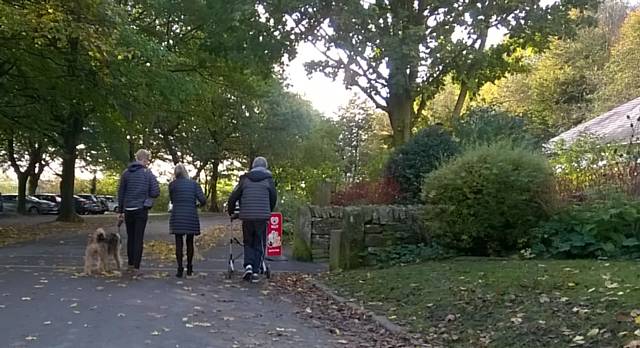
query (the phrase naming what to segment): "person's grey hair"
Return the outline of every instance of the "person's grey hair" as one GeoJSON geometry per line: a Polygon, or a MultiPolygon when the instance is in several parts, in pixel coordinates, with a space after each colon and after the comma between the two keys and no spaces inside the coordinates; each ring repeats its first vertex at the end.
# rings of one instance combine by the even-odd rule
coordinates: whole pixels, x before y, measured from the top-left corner
{"type": "Polygon", "coordinates": [[[140,162],[144,160],[150,161],[151,157],[151,152],[145,149],[141,149],[137,151],[135,155],[136,160],[140,162]]]}
{"type": "Polygon", "coordinates": [[[266,159],[266,158],[260,156],[255,158],[252,164],[252,169],[255,168],[261,167],[267,169],[268,167],[268,163],[266,159]]]}
{"type": "Polygon", "coordinates": [[[177,164],[174,169],[174,174],[175,178],[187,177],[188,179],[188,172],[186,168],[183,164],[177,164]]]}

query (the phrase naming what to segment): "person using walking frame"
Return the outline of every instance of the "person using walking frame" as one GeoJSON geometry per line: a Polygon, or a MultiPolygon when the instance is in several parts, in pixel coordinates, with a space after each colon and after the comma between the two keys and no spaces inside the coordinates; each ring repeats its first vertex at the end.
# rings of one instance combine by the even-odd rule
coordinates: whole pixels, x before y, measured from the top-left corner
{"type": "Polygon", "coordinates": [[[183,261],[183,246],[186,237],[187,261],[187,276],[193,275],[194,237],[200,234],[200,225],[197,207],[206,205],[206,199],[202,189],[198,183],[190,179],[187,171],[183,164],[177,164],[174,170],[175,179],[169,184],[169,192],[172,209],[170,219],[170,233],[175,235],[177,270],[176,277],[182,278],[184,272],[183,261]]]}
{"type": "Polygon", "coordinates": [[[257,282],[263,261],[268,222],[277,202],[277,194],[272,174],[268,169],[267,160],[263,157],[256,157],[252,164],[252,169],[247,173],[241,176],[237,185],[229,198],[227,207],[229,215],[233,216],[237,201],[240,203],[239,217],[242,221],[244,252],[244,264],[245,272],[243,278],[248,281],[257,282]]]}

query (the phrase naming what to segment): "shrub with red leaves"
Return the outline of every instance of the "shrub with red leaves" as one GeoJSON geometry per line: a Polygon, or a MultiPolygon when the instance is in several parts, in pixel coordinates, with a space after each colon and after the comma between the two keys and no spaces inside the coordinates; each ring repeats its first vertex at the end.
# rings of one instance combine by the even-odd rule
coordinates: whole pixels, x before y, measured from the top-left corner
{"type": "Polygon", "coordinates": [[[332,199],[332,204],[340,206],[378,204],[383,205],[396,203],[399,199],[401,195],[400,187],[392,177],[387,177],[380,180],[374,181],[369,181],[352,184],[335,193],[332,199]]]}

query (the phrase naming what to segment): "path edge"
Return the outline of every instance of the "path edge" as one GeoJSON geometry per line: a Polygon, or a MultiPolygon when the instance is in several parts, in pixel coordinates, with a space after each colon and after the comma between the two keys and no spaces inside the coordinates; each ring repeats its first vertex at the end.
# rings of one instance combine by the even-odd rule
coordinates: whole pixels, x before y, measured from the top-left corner
{"type": "Polygon", "coordinates": [[[315,279],[311,279],[311,284],[340,304],[345,305],[356,311],[364,311],[368,315],[380,326],[391,333],[398,335],[402,335],[407,334],[407,331],[402,327],[392,322],[385,316],[379,315],[374,312],[356,304],[335,293],[337,292],[319,280],[315,279]]]}

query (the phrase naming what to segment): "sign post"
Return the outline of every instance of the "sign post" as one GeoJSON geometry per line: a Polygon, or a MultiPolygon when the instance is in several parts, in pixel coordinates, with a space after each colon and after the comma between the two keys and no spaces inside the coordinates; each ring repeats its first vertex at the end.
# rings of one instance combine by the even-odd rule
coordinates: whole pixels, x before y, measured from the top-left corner
{"type": "Polygon", "coordinates": [[[282,238],[283,230],[282,213],[272,213],[268,224],[267,233],[267,257],[278,257],[282,256],[282,238]]]}

